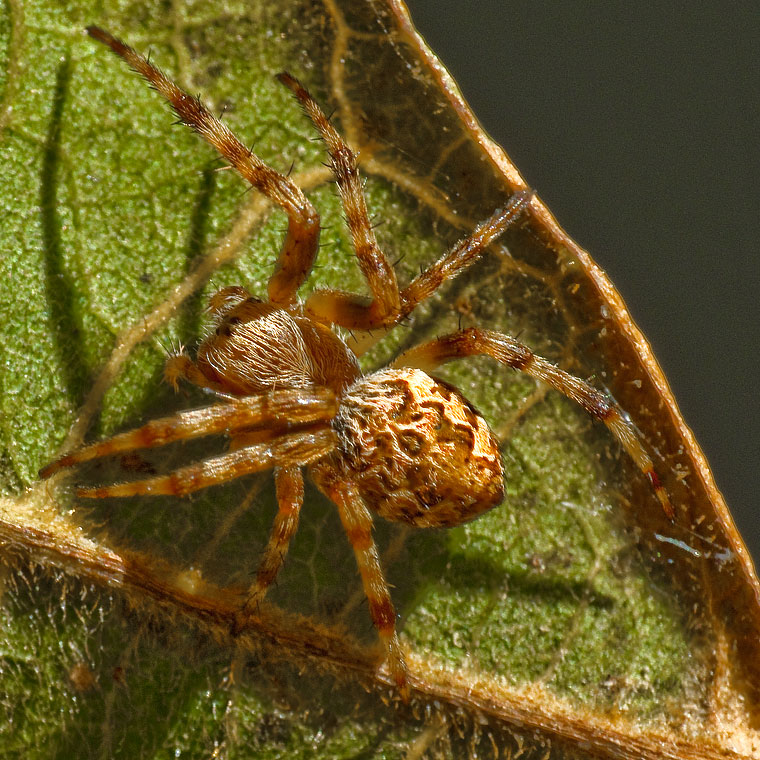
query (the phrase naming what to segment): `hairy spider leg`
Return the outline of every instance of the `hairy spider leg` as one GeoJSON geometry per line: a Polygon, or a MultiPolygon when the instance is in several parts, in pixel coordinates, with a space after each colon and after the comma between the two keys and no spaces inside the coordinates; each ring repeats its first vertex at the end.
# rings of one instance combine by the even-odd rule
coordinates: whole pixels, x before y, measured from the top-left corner
{"type": "Polygon", "coordinates": [[[265,394],[237,399],[230,403],[221,403],[198,409],[178,413],[172,416],[153,420],[138,428],[87,446],[64,456],[40,470],[39,476],[46,479],[58,471],[93,459],[133,450],[158,447],[176,441],[256,427],[283,427],[313,423],[329,422],[337,412],[338,402],[334,392],[326,388],[307,389],[280,389],[265,394]]]}
{"type": "Polygon", "coordinates": [[[331,289],[319,289],[307,299],[306,310],[316,318],[346,327],[370,327],[385,324],[389,318],[394,323],[401,306],[399,289],[394,270],[379,247],[370,221],[359,172],[357,157],[330,122],[312,96],[300,82],[287,72],[278,74],[278,80],[292,90],[326,145],[330,158],[330,165],[335,177],[359,265],[372,294],[372,300],[369,304],[360,296],[331,289]]]}
{"type": "Polygon", "coordinates": [[[432,295],[443,282],[456,276],[475,261],[486,247],[503,233],[530,204],[534,193],[528,190],[515,192],[506,204],[400,292],[394,271],[379,247],[370,223],[358,168],[357,157],[334,128],[307,89],[289,73],[283,72],[277,78],[293,91],[326,144],[360,266],[374,298],[369,304],[361,296],[331,289],[317,289],[306,301],[306,312],[318,319],[350,329],[369,329],[391,326],[409,314],[420,303],[432,295]]]}
{"type": "Polygon", "coordinates": [[[281,208],[289,217],[287,235],[268,285],[269,300],[276,304],[287,305],[296,302],[296,292],[311,271],[318,248],[321,217],[299,187],[288,178],[267,165],[249,149],[244,146],[226,125],[208,111],[199,98],[190,96],[142,56],[120,40],[100,28],[92,26],[86,29],[90,36],[106,45],[152,85],[170,104],[182,123],[190,127],[220,153],[244,178],[281,208]]]}
{"type": "Polygon", "coordinates": [[[408,671],[404,655],[396,630],[396,614],[380,562],[376,545],[372,537],[372,517],[353,482],[328,475],[321,468],[313,474],[318,486],[337,506],[344,529],[353,549],[373,623],[386,650],[388,667],[404,701],[409,700],[408,671]]]}
{"type": "Polygon", "coordinates": [[[393,362],[392,367],[412,366],[427,371],[433,370],[439,365],[457,358],[483,354],[546,383],[583,407],[586,412],[605,423],[649,481],[658,498],[667,517],[672,521],[675,517],[673,506],[654,469],[653,462],[635,428],[624,416],[621,410],[611,399],[585,382],[536,355],[526,346],[507,335],[479,328],[468,328],[419,345],[403,353],[393,362]]]}
{"type": "Polygon", "coordinates": [[[255,472],[276,467],[296,467],[303,466],[323,457],[335,448],[337,441],[336,435],[331,428],[324,427],[298,431],[280,436],[270,441],[246,447],[178,469],[166,475],[135,481],[107,486],[77,489],[77,496],[87,498],[104,498],[140,495],[172,495],[181,496],[255,472]]]}
{"type": "Polygon", "coordinates": [[[437,261],[413,280],[401,293],[402,306],[399,318],[405,317],[418,305],[430,297],[447,280],[455,277],[477,260],[485,249],[506,231],[530,205],[534,194],[529,190],[522,190],[514,193],[503,207],[494,212],[491,217],[479,224],[471,234],[461,240],[437,261]]]}
{"type": "Polygon", "coordinates": [[[290,542],[297,530],[304,494],[304,484],[302,472],[298,467],[277,467],[275,471],[275,483],[278,508],[267,545],[264,550],[257,572],[256,579],[250,590],[244,606],[239,614],[239,628],[243,625],[246,618],[254,613],[278,575],[287,554],[290,542]]]}

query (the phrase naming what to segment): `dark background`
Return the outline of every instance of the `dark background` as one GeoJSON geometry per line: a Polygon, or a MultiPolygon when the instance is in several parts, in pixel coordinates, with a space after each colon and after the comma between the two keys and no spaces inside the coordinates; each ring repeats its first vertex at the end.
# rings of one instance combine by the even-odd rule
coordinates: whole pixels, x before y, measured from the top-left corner
{"type": "Polygon", "coordinates": [[[760,12],[755,4],[695,3],[686,15],[655,4],[505,1],[406,0],[416,26],[453,75],[485,129],[506,150],[530,186],[536,189],[563,227],[609,274],[656,353],[686,419],[707,455],[718,484],[757,563],[760,556],[760,518],[756,510],[760,488],[760,410],[758,342],[760,335],[760,242],[758,232],[758,141],[760,137],[760,55],[760,12]]]}

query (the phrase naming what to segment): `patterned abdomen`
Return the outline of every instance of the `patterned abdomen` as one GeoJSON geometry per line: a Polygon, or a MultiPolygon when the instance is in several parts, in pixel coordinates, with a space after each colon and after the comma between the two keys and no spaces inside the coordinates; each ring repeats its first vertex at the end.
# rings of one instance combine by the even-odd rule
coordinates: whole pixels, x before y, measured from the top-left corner
{"type": "Polygon", "coordinates": [[[334,424],[340,438],[340,455],[347,461],[349,477],[355,481],[369,508],[389,520],[409,523],[421,527],[450,526],[466,522],[500,503],[503,498],[503,471],[498,444],[486,422],[458,390],[416,369],[389,369],[360,378],[346,391],[334,424]]]}

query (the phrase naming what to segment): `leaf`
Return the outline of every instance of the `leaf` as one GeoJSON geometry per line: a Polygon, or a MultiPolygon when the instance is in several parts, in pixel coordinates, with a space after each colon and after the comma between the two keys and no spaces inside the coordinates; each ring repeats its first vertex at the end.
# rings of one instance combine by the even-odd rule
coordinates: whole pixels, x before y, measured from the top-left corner
{"type": "MultiPolygon", "coordinates": [[[[304,80],[361,155],[369,206],[381,222],[377,235],[404,282],[523,186],[518,172],[478,128],[445,71],[416,36],[400,3],[298,3],[174,3],[168,16],[155,20],[146,4],[8,4],[1,28],[3,51],[0,148],[6,169],[1,220],[2,437],[0,531],[6,550],[0,740],[8,756],[389,756],[515,754],[620,757],[732,757],[757,755],[759,585],[704,461],[644,340],[607,279],[544,211],[505,234],[489,255],[383,340],[366,358],[366,369],[381,366],[401,349],[464,323],[508,331],[560,365],[610,391],[628,411],[653,451],[679,516],[675,526],[665,520],[654,494],[606,432],[565,399],[484,360],[454,363],[442,374],[465,391],[501,436],[508,484],[505,504],[474,522],[448,531],[407,531],[378,521],[376,531],[413,670],[413,700],[407,708],[389,687],[353,560],[333,507],[312,488],[280,582],[253,626],[234,639],[229,625],[266,539],[275,508],[269,477],[242,480],[183,499],[101,501],[84,508],[61,482],[36,482],[36,471],[59,450],[172,410],[206,403],[198,393],[174,397],[159,379],[167,345],[192,342],[202,329],[205,298],[221,285],[242,283],[261,292],[282,237],[283,217],[229,172],[215,172],[215,156],[192,134],[175,126],[161,99],[81,31],[93,21],[121,35],[211,105],[269,164],[292,173],[319,209],[326,227],[318,267],[305,290],[328,283],[363,290],[321,148],[290,95],[272,77],[285,67],[304,80]]],[[[206,455],[218,441],[176,447],[125,464],[162,470],[206,455]]],[[[76,479],[103,482],[119,478],[119,462],[78,470],[76,479]]]]}

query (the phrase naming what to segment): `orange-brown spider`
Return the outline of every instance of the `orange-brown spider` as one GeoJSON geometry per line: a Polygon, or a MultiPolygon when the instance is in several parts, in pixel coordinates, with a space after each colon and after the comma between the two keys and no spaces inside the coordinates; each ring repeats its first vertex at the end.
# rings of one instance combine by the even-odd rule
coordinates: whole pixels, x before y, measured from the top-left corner
{"type": "Polygon", "coordinates": [[[149,62],[109,33],[90,27],[89,34],[109,46],[168,100],[182,122],[197,131],[248,181],[288,213],[288,233],[268,285],[268,300],[258,300],[241,287],[223,288],[211,298],[209,309],[217,329],[200,344],[195,361],[182,352],[167,359],[165,378],[176,387],[180,378],[218,394],[218,404],[162,418],[62,457],[42,470],[41,476],[99,457],[222,432],[231,436],[230,452],[164,475],[116,485],[79,489],[78,496],[96,498],[151,494],[182,495],[256,471],[273,468],[279,510],[254,583],[239,618],[239,624],[257,607],[278,573],[296,528],[303,499],[302,467],[307,467],[317,487],[335,503],[358,565],[374,624],[386,649],[390,673],[406,698],[407,670],[395,627],[396,616],[372,536],[372,514],[420,527],[454,526],[472,519],[503,501],[503,466],[498,445],[486,422],[457,389],[425,373],[454,358],[483,354],[545,382],[573,400],[607,425],[651,482],[669,517],[673,511],[636,431],[613,402],[585,382],[552,365],[509,336],[480,328],[467,328],[408,350],[382,371],[363,376],[355,355],[332,328],[390,328],[447,281],[461,272],[531,204],[532,194],[521,192],[401,290],[392,267],[379,249],[368,216],[355,156],[302,85],[286,72],[277,77],[295,94],[327,147],[358,261],[373,296],[369,299],[331,289],[316,290],[303,304],[295,295],[313,267],[320,230],[319,215],[299,188],[252,153],[196,99],[186,94],[149,62]]]}

